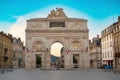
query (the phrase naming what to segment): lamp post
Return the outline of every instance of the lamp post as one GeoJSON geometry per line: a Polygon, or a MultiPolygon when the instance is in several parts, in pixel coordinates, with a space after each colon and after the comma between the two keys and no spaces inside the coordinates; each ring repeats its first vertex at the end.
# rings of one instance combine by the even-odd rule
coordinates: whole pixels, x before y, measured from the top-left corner
{"type": "Polygon", "coordinates": [[[8,56],[6,54],[8,50],[7,48],[4,48],[4,57],[3,58],[5,63],[4,68],[5,70],[6,66],[6,61],[8,60],[8,56]]]}

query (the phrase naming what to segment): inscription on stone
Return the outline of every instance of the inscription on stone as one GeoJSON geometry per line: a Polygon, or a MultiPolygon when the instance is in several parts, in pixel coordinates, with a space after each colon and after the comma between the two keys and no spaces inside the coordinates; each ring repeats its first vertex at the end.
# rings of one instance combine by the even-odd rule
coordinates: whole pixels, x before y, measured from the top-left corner
{"type": "Polygon", "coordinates": [[[50,22],[50,27],[65,27],[65,22],[50,22]]]}

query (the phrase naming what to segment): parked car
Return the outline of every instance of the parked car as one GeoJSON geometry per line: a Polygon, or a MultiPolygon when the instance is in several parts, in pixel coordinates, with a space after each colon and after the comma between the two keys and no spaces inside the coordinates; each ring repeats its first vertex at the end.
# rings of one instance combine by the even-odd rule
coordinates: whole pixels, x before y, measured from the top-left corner
{"type": "Polygon", "coordinates": [[[105,65],[103,65],[99,68],[104,69],[113,69],[113,66],[105,65]]]}
{"type": "Polygon", "coordinates": [[[113,69],[113,66],[111,66],[107,65],[106,67],[105,65],[105,69],[113,69]]]}
{"type": "Polygon", "coordinates": [[[104,67],[108,65],[103,65],[99,68],[104,69],[106,68],[104,67]]]}

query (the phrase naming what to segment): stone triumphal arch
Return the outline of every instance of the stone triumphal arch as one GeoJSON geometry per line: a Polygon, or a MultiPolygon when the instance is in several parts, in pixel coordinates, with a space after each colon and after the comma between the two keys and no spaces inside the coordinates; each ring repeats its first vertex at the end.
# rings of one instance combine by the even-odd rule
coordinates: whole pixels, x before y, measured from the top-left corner
{"type": "Polygon", "coordinates": [[[53,43],[58,42],[59,42],[64,46],[63,49],[62,60],[64,60],[64,68],[68,69],[72,68],[76,66],[79,68],[88,68],[90,67],[89,52],[89,48],[88,50],[89,44],[89,31],[87,27],[87,20],[83,19],[73,18],[68,18],[63,11],[63,9],[61,8],[56,8],[56,10],[52,10],[48,16],[46,17],[48,18],[38,18],[27,20],[26,37],[26,45],[25,62],[25,67],[28,69],[36,68],[36,56],[39,56],[41,60],[41,68],[46,69],[50,69],[51,67],[51,61],[50,48],[53,43]],[[76,60],[76,61],[74,60],[75,58],[76,60]]]}

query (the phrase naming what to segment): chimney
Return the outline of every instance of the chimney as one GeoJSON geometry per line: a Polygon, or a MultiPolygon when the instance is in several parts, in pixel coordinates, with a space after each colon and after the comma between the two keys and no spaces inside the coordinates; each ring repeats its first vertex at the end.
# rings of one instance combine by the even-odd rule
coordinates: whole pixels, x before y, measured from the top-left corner
{"type": "Polygon", "coordinates": [[[89,40],[89,43],[91,43],[91,40],[89,40]]]}
{"type": "Polygon", "coordinates": [[[120,16],[118,16],[118,22],[120,22],[120,16]]]}
{"type": "Polygon", "coordinates": [[[18,38],[19,41],[21,41],[21,38],[18,38]]]}
{"type": "Polygon", "coordinates": [[[2,30],[0,33],[3,34],[5,33],[3,32],[2,30]]]}
{"type": "Polygon", "coordinates": [[[97,38],[99,38],[99,35],[97,35],[97,38]]]}

